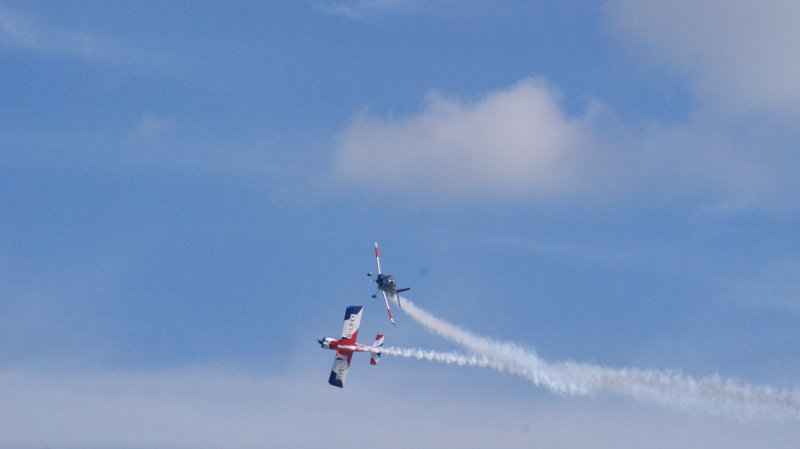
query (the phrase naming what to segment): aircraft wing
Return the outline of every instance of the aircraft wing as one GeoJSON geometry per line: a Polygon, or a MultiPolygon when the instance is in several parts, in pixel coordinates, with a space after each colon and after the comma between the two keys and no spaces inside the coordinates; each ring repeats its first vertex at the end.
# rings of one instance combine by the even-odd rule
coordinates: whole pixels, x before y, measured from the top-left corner
{"type": "Polygon", "coordinates": [[[389,303],[387,295],[385,291],[381,290],[387,310],[389,317],[390,321],[393,325],[397,325],[394,321],[391,309],[389,305],[389,303]]]}
{"type": "Polygon", "coordinates": [[[331,372],[329,378],[329,384],[343,389],[343,387],[350,364],[352,356],[352,352],[344,354],[337,353],[336,357],[334,360],[331,372]]]}
{"type": "Polygon", "coordinates": [[[354,345],[356,341],[358,331],[361,319],[363,306],[351,306],[346,309],[340,343],[346,345],[354,345]]]}
{"type": "Polygon", "coordinates": [[[374,246],[375,250],[375,254],[377,265],[378,270],[378,274],[381,274],[381,269],[379,251],[378,244],[376,241],[374,246]]]}

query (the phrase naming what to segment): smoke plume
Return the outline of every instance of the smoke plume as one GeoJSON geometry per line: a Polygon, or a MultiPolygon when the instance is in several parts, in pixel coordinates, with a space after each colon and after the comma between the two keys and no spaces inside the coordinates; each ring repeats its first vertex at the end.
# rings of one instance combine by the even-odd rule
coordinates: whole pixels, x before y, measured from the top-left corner
{"type": "Polygon", "coordinates": [[[418,349],[384,348],[380,352],[388,355],[491,369],[523,378],[558,395],[578,395],[615,394],[624,395],[639,401],[655,403],[692,411],[699,411],[742,419],[760,417],[783,419],[800,419],[800,391],[760,385],[750,385],[716,375],[694,378],[676,371],[645,370],[633,368],[613,368],[574,362],[548,362],[539,357],[533,349],[509,342],[498,341],[480,336],[433,316],[404,297],[402,310],[429,331],[444,338],[466,350],[470,354],[448,353],[418,349]]]}

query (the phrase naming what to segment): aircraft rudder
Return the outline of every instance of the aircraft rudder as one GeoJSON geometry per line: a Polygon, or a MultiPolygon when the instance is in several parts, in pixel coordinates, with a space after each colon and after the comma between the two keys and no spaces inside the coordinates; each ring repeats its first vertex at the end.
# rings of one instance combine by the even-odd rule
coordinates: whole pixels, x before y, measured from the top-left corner
{"type": "MultiPolygon", "coordinates": [[[[373,348],[379,348],[383,347],[384,341],[384,334],[378,334],[375,339],[373,346],[373,348]]],[[[370,365],[377,365],[379,361],[380,356],[380,352],[372,352],[371,355],[370,365]]]]}

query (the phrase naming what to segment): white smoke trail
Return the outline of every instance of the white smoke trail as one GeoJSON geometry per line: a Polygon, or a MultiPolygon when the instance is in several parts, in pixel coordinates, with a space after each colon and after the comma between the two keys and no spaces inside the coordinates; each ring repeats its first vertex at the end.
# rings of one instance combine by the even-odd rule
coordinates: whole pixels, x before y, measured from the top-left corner
{"type": "Polygon", "coordinates": [[[423,310],[404,297],[403,310],[426,329],[468,350],[472,355],[411,349],[385,348],[382,353],[403,357],[430,360],[460,365],[487,368],[525,378],[535,385],[549,389],[553,393],[563,395],[592,395],[600,393],[613,393],[626,395],[640,401],[653,402],[687,410],[698,410],[713,414],[742,418],[764,417],[800,419],[800,390],[780,389],[768,386],[754,386],[713,375],[696,379],[678,372],[626,368],[618,369],[589,364],[570,362],[551,363],[540,358],[533,349],[525,348],[510,342],[501,342],[479,336],[438,318],[423,310]]]}

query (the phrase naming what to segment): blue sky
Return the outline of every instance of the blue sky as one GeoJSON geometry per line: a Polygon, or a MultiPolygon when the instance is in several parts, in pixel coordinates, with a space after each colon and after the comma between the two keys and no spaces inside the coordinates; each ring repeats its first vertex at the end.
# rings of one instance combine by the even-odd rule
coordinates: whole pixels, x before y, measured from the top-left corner
{"type": "Polygon", "coordinates": [[[384,270],[395,275],[417,305],[476,333],[533,347],[548,361],[572,360],[609,366],[679,370],[696,377],[715,373],[747,383],[795,389],[800,373],[800,194],[798,5],[754,2],[481,2],[390,0],[295,2],[0,2],[0,396],[0,446],[28,448],[317,447],[347,438],[349,447],[415,447],[682,448],[795,447],[798,422],[736,421],[603,395],[590,398],[559,397],[502,373],[386,357],[376,369],[357,357],[343,392],[325,384],[333,355],[316,347],[315,338],[336,335],[345,306],[365,304],[362,336],[384,331],[388,345],[448,350],[452,347],[398,312],[398,327],[391,329],[364,273],[373,270],[372,242],[381,242],[384,270]],[[332,428],[340,418],[363,424],[358,432],[332,428]]]}

